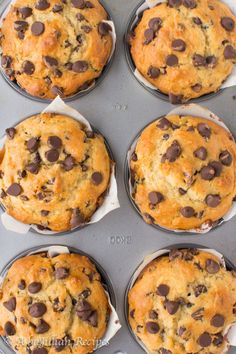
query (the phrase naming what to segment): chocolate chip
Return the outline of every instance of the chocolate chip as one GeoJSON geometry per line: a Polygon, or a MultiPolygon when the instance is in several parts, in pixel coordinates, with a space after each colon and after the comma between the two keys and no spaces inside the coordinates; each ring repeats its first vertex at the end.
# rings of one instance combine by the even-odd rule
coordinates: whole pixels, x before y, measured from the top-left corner
{"type": "Polygon", "coordinates": [[[94,6],[90,1],[86,1],[85,6],[87,8],[94,8],[94,6]]]}
{"type": "Polygon", "coordinates": [[[26,21],[15,21],[14,24],[14,29],[17,31],[23,31],[23,32],[27,30],[29,25],[26,21]]]}
{"type": "Polygon", "coordinates": [[[41,162],[41,158],[39,153],[37,151],[33,160],[33,162],[39,164],[41,162]]]}
{"type": "Polygon", "coordinates": [[[83,0],[72,0],[71,2],[74,7],[80,9],[84,9],[85,7],[85,1],[83,0]]]}
{"type": "Polygon", "coordinates": [[[218,271],[219,273],[220,267],[219,263],[218,263],[212,259],[207,259],[205,267],[206,271],[210,274],[216,274],[218,271]]]}
{"type": "Polygon", "coordinates": [[[137,155],[134,151],[131,156],[131,160],[135,162],[138,160],[138,159],[137,155]]]}
{"type": "Polygon", "coordinates": [[[149,313],[149,318],[154,320],[158,319],[158,314],[155,310],[151,310],[149,313]]]}
{"type": "Polygon", "coordinates": [[[73,71],[77,73],[82,73],[87,71],[88,69],[88,63],[85,61],[75,61],[77,62],[73,63],[72,68],[73,71]]]}
{"type": "Polygon", "coordinates": [[[158,192],[152,191],[154,192],[150,192],[148,195],[149,201],[150,201],[152,205],[156,205],[162,202],[164,199],[163,195],[159,192],[158,192]]]}
{"type": "Polygon", "coordinates": [[[1,64],[3,68],[10,68],[12,62],[12,58],[9,56],[3,55],[1,58],[1,64]]]}
{"type": "Polygon", "coordinates": [[[25,166],[27,167],[25,167],[27,171],[31,173],[36,175],[37,174],[38,174],[40,167],[40,165],[36,163],[29,163],[29,164],[25,166]]]}
{"type": "Polygon", "coordinates": [[[231,165],[233,160],[232,157],[232,156],[229,151],[225,150],[226,151],[221,152],[219,158],[222,164],[226,166],[230,166],[231,165]]]}
{"type": "Polygon", "coordinates": [[[195,0],[183,0],[183,5],[187,8],[193,9],[194,8],[198,5],[197,4],[195,0]]]}
{"type": "Polygon", "coordinates": [[[183,334],[186,330],[186,328],[184,327],[180,327],[178,330],[178,335],[180,336],[184,335],[183,334]]]}
{"type": "Polygon", "coordinates": [[[30,61],[27,60],[23,62],[22,67],[23,72],[27,75],[32,75],[34,73],[35,69],[35,68],[34,64],[30,61]]]}
{"type": "Polygon", "coordinates": [[[190,218],[194,216],[195,215],[195,211],[192,207],[188,206],[181,208],[180,211],[182,215],[186,218],[190,218]]]}
{"type": "Polygon", "coordinates": [[[18,11],[21,15],[23,19],[25,19],[31,16],[32,14],[32,8],[28,7],[21,7],[23,8],[18,8],[18,11]]]}
{"type": "Polygon", "coordinates": [[[223,168],[221,163],[218,161],[213,161],[211,162],[210,162],[208,166],[212,167],[215,171],[215,176],[213,177],[219,177],[221,175],[222,169],[223,168]]]}
{"type": "Polygon", "coordinates": [[[224,338],[222,334],[221,333],[217,333],[216,335],[215,333],[215,338],[213,340],[213,344],[218,347],[221,346],[224,341],[224,338]]]}
{"type": "Polygon", "coordinates": [[[88,288],[87,288],[79,294],[79,298],[84,299],[88,298],[91,294],[91,290],[88,288]]]}
{"type": "Polygon", "coordinates": [[[172,126],[171,122],[167,119],[165,118],[161,118],[158,122],[157,127],[162,130],[165,130],[163,131],[170,129],[172,126]]]}
{"type": "Polygon", "coordinates": [[[178,7],[182,4],[182,0],[168,0],[168,6],[173,7],[178,7]]]}
{"type": "Polygon", "coordinates": [[[32,317],[37,318],[42,317],[47,311],[47,306],[46,308],[45,304],[38,302],[39,303],[34,303],[33,305],[29,307],[29,313],[32,317]]]}
{"type": "Polygon", "coordinates": [[[188,192],[182,188],[179,188],[179,193],[182,195],[184,195],[188,192]]]}
{"type": "Polygon", "coordinates": [[[47,141],[48,146],[51,148],[57,149],[61,148],[62,144],[62,140],[57,136],[49,136],[48,140],[47,141]]]}
{"type": "Polygon", "coordinates": [[[200,174],[202,179],[210,181],[211,180],[215,177],[215,169],[212,167],[208,165],[209,166],[204,166],[201,170],[200,174]]]}
{"type": "Polygon", "coordinates": [[[173,104],[179,104],[183,102],[183,95],[176,95],[172,93],[169,93],[169,101],[173,104]]]}
{"type": "Polygon", "coordinates": [[[173,301],[165,301],[164,305],[166,309],[170,315],[174,315],[178,310],[179,306],[179,302],[173,301]]]}
{"type": "Polygon", "coordinates": [[[172,43],[172,48],[176,51],[182,52],[185,51],[186,47],[186,43],[181,39],[175,39],[177,40],[173,40],[172,43]]]}
{"type": "Polygon", "coordinates": [[[42,284],[39,282],[31,282],[33,283],[29,284],[28,289],[29,292],[33,294],[35,294],[41,291],[42,287],[42,284]]]}
{"type": "Polygon", "coordinates": [[[73,229],[84,224],[85,222],[85,220],[82,214],[81,213],[79,208],[76,208],[72,210],[72,213],[70,221],[70,225],[71,229],[73,229]]]}
{"type": "Polygon", "coordinates": [[[202,25],[202,22],[200,18],[198,17],[193,17],[193,22],[197,25],[202,25]]]}
{"type": "Polygon", "coordinates": [[[161,27],[162,22],[161,18],[157,17],[156,18],[152,18],[149,22],[149,28],[153,30],[155,32],[159,31],[159,30],[161,27]]]}
{"type": "Polygon", "coordinates": [[[65,171],[69,171],[72,170],[75,165],[75,161],[73,157],[69,155],[69,156],[66,157],[62,164],[65,171]]]}
{"type": "Polygon", "coordinates": [[[90,33],[92,30],[92,28],[91,27],[87,25],[83,25],[82,27],[81,25],[81,29],[86,33],[90,33]]]}
{"type": "Polygon", "coordinates": [[[103,177],[101,173],[99,172],[94,172],[91,177],[92,181],[95,185],[98,185],[102,183],[103,179],[103,177]]]}
{"type": "Polygon", "coordinates": [[[182,150],[178,142],[178,141],[175,140],[167,150],[165,156],[166,159],[170,161],[168,162],[175,162],[177,158],[181,155],[182,150]]]}
{"type": "Polygon", "coordinates": [[[181,259],[183,258],[183,254],[181,250],[177,249],[172,249],[169,254],[169,258],[171,262],[172,261],[175,259],[181,259]]]}
{"type": "Polygon", "coordinates": [[[143,43],[147,44],[151,43],[155,36],[155,34],[153,30],[154,29],[150,29],[150,28],[144,31],[146,32],[144,32],[145,42],[143,43]]]}
{"type": "Polygon", "coordinates": [[[44,56],[43,58],[44,62],[47,66],[49,68],[54,68],[58,66],[58,60],[56,58],[49,56],[44,56]]]}
{"type": "Polygon", "coordinates": [[[19,285],[18,283],[18,287],[20,290],[24,290],[26,287],[26,282],[24,280],[20,280],[19,285]]]}
{"type": "Polygon", "coordinates": [[[157,68],[153,66],[150,66],[148,70],[147,74],[150,78],[154,79],[158,78],[160,74],[160,70],[157,68]]]}
{"type": "Polygon", "coordinates": [[[165,284],[161,284],[157,287],[157,291],[156,291],[159,296],[163,296],[165,297],[169,294],[169,290],[170,290],[169,286],[165,284]]]}
{"type": "Polygon", "coordinates": [[[199,93],[201,91],[202,87],[202,85],[198,83],[196,84],[192,86],[191,85],[191,89],[195,92],[199,93]]]}
{"type": "Polygon", "coordinates": [[[66,279],[69,275],[69,269],[64,267],[58,267],[60,268],[56,268],[55,271],[55,275],[56,279],[62,280],[60,279],[66,279]]]}
{"type": "Polygon", "coordinates": [[[92,309],[91,305],[85,300],[80,300],[77,305],[76,312],[79,318],[83,321],[87,321],[91,315],[93,310],[92,309]]]}
{"type": "Polygon", "coordinates": [[[50,3],[47,2],[47,0],[38,0],[35,6],[35,8],[41,11],[48,9],[50,7],[50,3]]]}
{"type": "Polygon", "coordinates": [[[205,147],[202,147],[198,148],[198,149],[193,152],[195,153],[193,153],[195,157],[203,161],[206,160],[207,156],[207,151],[205,147]]]}
{"type": "Polygon", "coordinates": [[[26,145],[28,150],[32,153],[38,150],[39,144],[39,139],[35,137],[31,138],[31,139],[27,141],[26,145]]]}
{"type": "Polygon", "coordinates": [[[103,22],[100,22],[98,25],[98,31],[101,36],[105,36],[108,35],[111,30],[112,32],[112,30],[111,26],[107,23],[103,22]]]}
{"type": "Polygon", "coordinates": [[[56,85],[55,85],[51,88],[51,92],[55,95],[63,96],[64,92],[64,89],[63,88],[56,85]]]}
{"type": "Polygon", "coordinates": [[[220,195],[214,194],[216,195],[210,194],[205,198],[205,200],[206,204],[210,207],[212,208],[216,208],[221,202],[221,198],[220,195]]]}
{"type": "Polygon", "coordinates": [[[46,322],[42,319],[40,319],[39,323],[36,327],[36,333],[39,334],[43,334],[49,331],[50,327],[47,322],[46,322]]]}
{"type": "Polygon", "coordinates": [[[58,69],[54,69],[53,72],[54,76],[58,78],[62,77],[63,73],[58,69]]]}
{"type": "Polygon", "coordinates": [[[17,183],[13,183],[13,184],[9,186],[6,192],[8,193],[6,194],[10,194],[9,195],[17,197],[18,196],[22,193],[22,187],[17,183]]]}
{"type": "Polygon", "coordinates": [[[9,140],[13,140],[14,137],[16,133],[16,129],[12,127],[11,128],[7,128],[5,131],[7,136],[9,140]]]}
{"type": "Polygon", "coordinates": [[[216,66],[217,62],[217,58],[213,55],[209,56],[207,56],[206,59],[206,64],[208,68],[214,68],[216,66]]]}
{"type": "Polygon", "coordinates": [[[178,57],[176,55],[172,54],[170,56],[169,54],[166,58],[166,63],[167,65],[172,67],[173,66],[179,65],[178,64],[178,57]]]}
{"type": "Polygon", "coordinates": [[[40,36],[45,30],[45,25],[41,22],[37,21],[33,23],[31,27],[31,30],[32,34],[36,36],[40,36]]]}
{"type": "Polygon", "coordinates": [[[7,310],[11,312],[15,311],[16,307],[16,299],[15,297],[11,297],[8,301],[4,302],[3,305],[7,310]]]}
{"type": "Polygon", "coordinates": [[[98,323],[98,314],[96,310],[95,311],[94,310],[90,316],[89,316],[88,320],[89,324],[93,326],[93,327],[97,327],[98,323]]]}
{"type": "Polygon", "coordinates": [[[206,293],[207,291],[207,289],[205,285],[201,285],[201,284],[197,286],[196,286],[194,290],[194,294],[196,298],[197,297],[201,295],[202,293],[206,293]]]}
{"type": "Polygon", "coordinates": [[[172,352],[171,351],[164,348],[160,348],[160,354],[172,354],[172,352]]]}
{"type": "Polygon", "coordinates": [[[155,334],[159,332],[160,327],[159,326],[156,322],[147,322],[146,324],[146,328],[147,332],[151,334],[155,334]]]}
{"type": "Polygon", "coordinates": [[[228,17],[222,17],[221,20],[221,24],[222,26],[225,30],[230,32],[234,30],[235,24],[234,20],[232,18],[228,17]]]}
{"type": "Polygon", "coordinates": [[[52,10],[54,13],[58,13],[63,11],[63,6],[60,4],[55,4],[52,9],[52,10]]]}
{"type": "Polygon", "coordinates": [[[48,216],[50,212],[47,210],[41,210],[41,212],[40,212],[43,217],[44,217],[48,216]]]}
{"type": "Polygon", "coordinates": [[[211,129],[207,124],[203,123],[199,123],[197,126],[197,129],[200,135],[205,138],[210,138],[211,134],[211,129]]]}
{"type": "Polygon", "coordinates": [[[31,351],[33,352],[30,354],[48,354],[48,352],[46,348],[37,348],[31,351]]]}
{"type": "Polygon", "coordinates": [[[233,47],[232,45],[227,45],[224,50],[224,58],[227,59],[236,59],[236,51],[233,47]]]}
{"type": "Polygon", "coordinates": [[[11,322],[6,322],[5,326],[4,327],[5,332],[7,336],[12,336],[16,334],[16,330],[14,326],[11,322]]]}
{"type": "Polygon", "coordinates": [[[204,333],[200,335],[197,341],[200,346],[204,348],[205,347],[206,347],[210,346],[212,341],[211,338],[210,334],[208,332],[204,332],[204,333]]]}
{"type": "Polygon", "coordinates": [[[206,66],[206,58],[201,55],[197,54],[194,54],[193,59],[192,57],[193,61],[193,65],[196,67],[206,66]]]}
{"type": "Polygon", "coordinates": [[[224,326],[224,322],[225,322],[224,316],[220,315],[221,314],[216,314],[216,315],[212,317],[211,322],[210,322],[212,326],[217,327],[217,328],[220,327],[224,326]]]}
{"type": "Polygon", "coordinates": [[[82,21],[86,19],[85,18],[81,13],[77,13],[76,16],[76,17],[78,21],[82,21]]]}
{"type": "Polygon", "coordinates": [[[49,149],[51,150],[48,150],[45,154],[46,159],[50,162],[52,162],[52,163],[57,161],[59,158],[59,154],[58,150],[54,149],[49,149]]]}

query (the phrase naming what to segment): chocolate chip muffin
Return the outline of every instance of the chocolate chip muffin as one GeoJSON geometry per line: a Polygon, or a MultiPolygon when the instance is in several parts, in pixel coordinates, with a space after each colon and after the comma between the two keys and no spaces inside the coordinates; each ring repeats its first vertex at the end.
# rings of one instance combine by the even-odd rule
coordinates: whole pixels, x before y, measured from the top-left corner
{"type": "Polygon", "coordinates": [[[132,57],[136,67],[143,76],[153,85],[163,93],[168,95],[171,102],[175,104],[213,92],[217,91],[225,80],[231,73],[236,62],[236,18],[226,4],[217,0],[169,0],[150,9],[145,10],[130,39],[132,57]]]}
{"type": "Polygon", "coordinates": [[[50,99],[58,95],[66,97],[89,87],[95,79],[99,77],[111,54],[112,46],[111,26],[106,22],[108,15],[98,0],[28,0],[26,4],[25,0],[16,0],[12,6],[2,25],[2,66],[11,80],[15,80],[19,86],[33,96],[50,99]]]}
{"type": "Polygon", "coordinates": [[[177,230],[175,229],[186,230],[210,227],[217,223],[230,209],[236,194],[236,181],[235,177],[236,167],[236,144],[231,134],[215,122],[202,118],[187,116],[170,115],[155,121],[145,128],[138,140],[130,161],[132,192],[133,199],[147,223],[156,224],[168,229],[177,230]]]}
{"type": "Polygon", "coordinates": [[[217,257],[209,253],[191,249],[187,250],[172,250],[169,255],[161,256],[150,263],[143,271],[128,294],[129,314],[129,322],[133,331],[146,347],[149,353],[168,354],[207,353],[218,354],[226,353],[227,340],[225,336],[225,331],[227,327],[236,321],[236,280],[234,272],[226,271],[217,257]]]}
{"type": "Polygon", "coordinates": [[[19,259],[13,263],[7,274],[1,287],[0,308],[0,334],[7,337],[12,347],[20,354],[51,354],[59,352],[78,354],[86,354],[91,352],[95,349],[97,341],[103,337],[106,331],[110,313],[110,308],[107,296],[101,282],[101,277],[96,268],[87,257],[76,254],[65,254],[50,258],[43,254],[36,254],[19,259]]]}
{"type": "Polygon", "coordinates": [[[88,222],[94,213],[103,201],[110,182],[111,162],[103,139],[100,135],[88,130],[78,121],[60,114],[43,113],[31,117],[23,121],[14,128],[10,128],[6,130],[7,137],[5,146],[2,152],[0,167],[0,200],[9,215],[24,223],[37,225],[41,229],[47,229],[60,232],[73,229],[88,222]]]}

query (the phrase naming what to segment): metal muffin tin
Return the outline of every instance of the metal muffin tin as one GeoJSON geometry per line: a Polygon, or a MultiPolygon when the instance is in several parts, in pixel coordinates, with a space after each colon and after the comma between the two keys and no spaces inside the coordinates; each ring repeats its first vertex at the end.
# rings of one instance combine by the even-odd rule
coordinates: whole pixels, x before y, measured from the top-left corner
{"type": "MultiPolygon", "coordinates": [[[[66,97],[62,97],[65,102],[69,102],[77,99],[83,97],[83,96],[88,94],[94,89],[103,81],[109,70],[112,64],[114,57],[115,53],[115,49],[114,52],[111,57],[110,59],[103,69],[100,76],[94,80],[90,86],[86,89],[78,92],[72,95],[66,97]]],[[[0,64],[0,72],[3,77],[10,86],[22,95],[35,101],[46,103],[49,103],[53,100],[49,99],[46,99],[38,97],[35,97],[27,92],[19,85],[18,84],[16,80],[12,81],[6,74],[4,69],[0,64]]],[[[101,4],[104,8],[106,11],[108,15],[108,20],[113,21],[110,10],[107,6],[105,2],[103,0],[99,0],[101,4]]],[[[11,2],[9,0],[1,12],[0,18],[4,20],[4,14],[11,2]]]]}
{"type": "MultiPolygon", "coordinates": [[[[123,40],[124,32],[131,13],[138,4],[140,0],[104,0],[110,9],[116,25],[117,35],[117,49],[114,61],[105,80],[94,90],[80,99],[71,101],[69,105],[81,112],[90,122],[94,126],[98,128],[109,141],[117,164],[118,192],[121,208],[112,212],[99,222],[81,230],[76,230],[69,235],[65,234],[61,235],[60,239],[45,235],[38,235],[30,232],[26,235],[21,235],[5,230],[0,221],[0,270],[13,257],[28,248],[59,243],[79,249],[94,257],[109,274],[116,296],[118,313],[122,324],[122,328],[111,341],[109,346],[101,348],[97,353],[102,354],[143,354],[143,350],[133,339],[129,332],[124,313],[125,291],[133,272],[145,256],[159,249],[168,247],[168,245],[185,242],[189,247],[195,243],[200,242],[205,247],[217,249],[229,259],[236,263],[236,240],[235,236],[236,224],[236,217],[216,228],[199,239],[198,235],[184,235],[184,239],[180,241],[181,235],[175,234],[154,228],[146,224],[131,206],[124,186],[124,166],[126,158],[126,154],[134,135],[150,122],[153,118],[167,114],[173,107],[169,102],[161,100],[151,94],[134,80],[128,68],[125,56],[123,40]]],[[[14,125],[20,120],[46,108],[47,103],[30,100],[11,88],[0,74],[0,137],[4,134],[6,128],[14,125]]],[[[221,94],[201,103],[222,118],[231,131],[236,135],[236,101],[231,98],[235,95],[235,88],[223,89],[221,94]]],[[[0,342],[0,353],[12,354],[11,350],[0,342]]],[[[0,0],[0,12],[6,5],[6,0],[0,0]]],[[[228,354],[236,354],[236,348],[231,348],[228,354]]]]}
{"type": "MultiPolygon", "coordinates": [[[[124,44],[126,59],[129,67],[136,80],[147,90],[155,96],[165,101],[169,102],[169,98],[168,95],[162,92],[158,89],[153,89],[147,86],[137,78],[134,74],[136,67],[132,58],[132,56],[130,50],[129,37],[131,33],[132,33],[139,22],[139,20],[135,21],[136,17],[136,13],[140,6],[144,4],[146,2],[142,0],[134,9],[130,16],[126,30],[124,36],[124,44]]],[[[213,92],[202,96],[201,97],[188,100],[188,104],[190,102],[196,103],[213,98],[214,96],[218,95],[223,91],[220,88],[217,92],[213,92]]],[[[140,13],[139,19],[143,18],[142,17],[142,13],[140,13]]]]}
{"type": "MultiPolygon", "coordinates": [[[[94,259],[86,253],[75,248],[66,246],[68,248],[71,254],[72,253],[77,254],[88,257],[93,264],[95,264],[96,268],[98,272],[101,276],[101,283],[103,284],[104,288],[108,293],[110,297],[111,302],[114,307],[116,307],[116,302],[115,295],[111,281],[107,274],[100,264],[94,259]]],[[[39,250],[45,247],[45,245],[41,245],[41,246],[31,248],[22,252],[9,261],[2,270],[0,274],[0,277],[3,278],[6,276],[8,271],[15,261],[26,256],[30,253],[38,254],[42,254],[45,253],[39,250]]],[[[1,336],[0,337],[1,341],[10,349],[12,353],[15,353],[10,344],[7,337],[1,336]]],[[[52,243],[51,245],[47,245],[47,247],[54,246],[52,243]]],[[[56,246],[64,246],[66,245],[60,245],[56,244],[56,246]]]]}

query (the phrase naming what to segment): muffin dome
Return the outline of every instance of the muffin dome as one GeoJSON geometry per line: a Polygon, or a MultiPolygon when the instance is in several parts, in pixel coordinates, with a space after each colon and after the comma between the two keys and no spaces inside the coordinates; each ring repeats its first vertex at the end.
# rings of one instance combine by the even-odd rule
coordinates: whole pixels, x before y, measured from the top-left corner
{"type": "Polygon", "coordinates": [[[163,93],[169,95],[171,103],[178,103],[210,93],[217,91],[233,69],[236,58],[236,18],[226,4],[217,0],[169,0],[145,11],[131,37],[131,52],[134,63],[141,74],[152,84],[163,93]]]}
{"type": "Polygon", "coordinates": [[[110,182],[111,162],[103,138],[99,135],[87,130],[80,122],[69,117],[58,114],[43,113],[31,117],[23,121],[14,128],[6,129],[7,137],[5,146],[2,152],[2,159],[0,164],[1,176],[0,182],[1,194],[1,202],[9,215],[24,223],[38,225],[38,227],[60,232],[73,229],[88,222],[94,213],[103,201],[110,182]]]}
{"type": "Polygon", "coordinates": [[[236,194],[236,181],[235,177],[236,167],[236,144],[231,134],[219,125],[207,119],[189,116],[170,115],[162,118],[150,124],[142,133],[138,139],[136,147],[131,159],[130,165],[131,181],[133,185],[132,197],[146,222],[156,224],[168,229],[178,229],[187,230],[200,228],[206,225],[211,226],[222,218],[230,209],[236,194]]]}
{"type": "Polygon", "coordinates": [[[95,267],[87,257],[74,254],[64,254],[49,259],[44,253],[21,258],[14,262],[5,277],[1,290],[0,308],[1,312],[0,325],[0,334],[6,336],[14,349],[21,354],[53,354],[58,352],[78,354],[85,354],[94,350],[96,346],[96,342],[103,337],[106,331],[110,313],[110,308],[107,296],[101,282],[101,278],[95,267]]]}
{"type": "Polygon", "coordinates": [[[70,0],[66,1],[50,0],[30,0],[26,2],[22,0],[17,0],[11,7],[2,25],[2,66],[11,80],[16,80],[19,86],[33,96],[50,99],[58,95],[66,97],[71,95],[90,86],[94,79],[100,76],[104,67],[107,63],[112,49],[111,26],[103,21],[107,20],[107,13],[97,0],[86,1],[82,0],[70,0]]]}
{"type": "Polygon", "coordinates": [[[153,261],[144,269],[128,294],[129,312],[129,322],[133,331],[145,346],[150,354],[172,354],[203,353],[221,354],[226,352],[227,341],[224,336],[226,328],[236,321],[236,312],[235,308],[236,298],[236,279],[232,273],[225,270],[218,258],[207,252],[192,249],[188,250],[172,250],[169,255],[160,257],[153,261]]]}

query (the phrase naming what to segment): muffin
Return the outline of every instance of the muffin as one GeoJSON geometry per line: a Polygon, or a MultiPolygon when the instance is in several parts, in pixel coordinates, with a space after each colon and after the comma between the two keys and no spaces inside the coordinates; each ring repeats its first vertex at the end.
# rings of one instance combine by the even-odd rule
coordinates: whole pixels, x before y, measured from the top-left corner
{"type": "Polygon", "coordinates": [[[58,352],[78,354],[86,354],[92,352],[96,348],[96,344],[104,335],[107,329],[110,312],[110,308],[107,296],[101,282],[101,277],[96,268],[87,257],[76,254],[64,254],[49,259],[44,253],[17,259],[8,271],[1,287],[0,315],[0,335],[6,336],[11,346],[20,354],[53,354],[58,352]]]}
{"type": "Polygon", "coordinates": [[[147,223],[159,225],[164,228],[174,230],[187,230],[210,227],[219,222],[222,217],[230,210],[236,195],[236,144],[231,134],[215,122],[199,117],[171,115],[155,121],[145,128],[138,139],[135,149],[131,157],[130,170],[132,189],[132,197],[144,219],[147,223]]]}
{"type": "Polygon", "coordinates": [[[132,58],[137,69],[148,81],[164,94],[168,95],[171,102],[176,104],[191,99],[219,90],[222,84],[231,73],[236,62],[236,18],[226,4],[217,0],[169,0],[150,9],[145,10],[138,24],[132,33],[130,41],[132,58]]]}
{"type": "Polygon", "coordinates": [[[0,200],[7,213],[17,220],[27,224],[35,224],[41,229],[48,229],[59,232],[70,230],[87,223],[103,201],[110,183],[111,161],[103,137],[87,129],[78,121],[64,115],[52,113],[43,113],[31,117],[23,121],[15,127],[6,130],[7,138],[1,155],[0,170],[0,200]]]}
{"type": "Polygon", "coordinates": [[[2,26],[2,66],[11,80],[16,82],[23,90],[36,97],[51,99],[58,95],[66,97],[88,88],[96,78],[100,76],[111,54],[112,46],[111,26],[106,22],[108,15],[98,0],[27,0],[16,0],[11,6],[2,26]]]}
{"type": "Polygon", "coordinates": [[[236,281],[235,274],[228,271],[224,268],[217,257],[209,253],[192,249],[187,250],[172,250],[169,255],[161,256],[150,263],[142,272],[128,294],[129,314],[129,322],[133,332],[145,346],[150,354],[185,354],[189,353],[216,354],[226,353],[227,340],[225,334],[229,325],[236,322],[236,281]]]}

